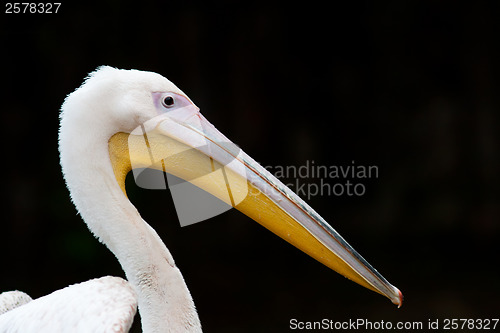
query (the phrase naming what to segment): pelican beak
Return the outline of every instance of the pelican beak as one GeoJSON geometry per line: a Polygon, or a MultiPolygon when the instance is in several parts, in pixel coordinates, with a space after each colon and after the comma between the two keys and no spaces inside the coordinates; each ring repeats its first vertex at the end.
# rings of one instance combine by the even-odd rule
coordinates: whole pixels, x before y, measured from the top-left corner
{"type": "Polygon", "coordinates": [[[330,225],[305,202],[260,165],[229,140],[204,118],[195,106],[191,105],[180,112],[167,113],[144,124],[131,133],[116,133],[109,141],[109,152],[117,180],[125,193],[124,182],[126,174],[133,168],[151,168],[158,169],[188,181],[242,212],[269,230],[325,265],[353,281],[388,298],[396,305],[401,306],[403,298],[401,292],[393,286],[350,246],[330,225]]]}

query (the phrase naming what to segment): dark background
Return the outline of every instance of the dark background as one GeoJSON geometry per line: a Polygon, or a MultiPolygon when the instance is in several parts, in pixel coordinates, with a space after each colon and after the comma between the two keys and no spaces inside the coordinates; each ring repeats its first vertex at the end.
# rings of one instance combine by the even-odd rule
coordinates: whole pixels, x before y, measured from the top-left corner
{"type": "Polygon", "coordinates": [[[499,118],[499,4],[483,2],[419,1],[322,5],[312,2],[276,4],[266,1],[242,5],[221,1],[207,3],[170,1],[144,2],[102,1],[98,3],[62,4],[58,14],[1,14],[2,72],[2,99],[1,122],[2,163],[0,251],[1,255],[0,290],[21,289],[35,298],[77,282],[106,275],[124,276],[118,263],[106,247],[93,238],[71,203],[60,172],[57,147],[58,113],[65,96],[79,86],[87,73],[102,65],[155,71],[169,78],[187,93],[214,125],[263,165],[302,165],[313,159],[317,165],[378,165],[379,177],[366,182],[366,195],[359,197],[315,196],[308,202],[406,297],[403,307],[397,310],[388,300],[341,277],[234,210],[203,223],[180,228],[169,192],[142,190],[129,181],[129,195],[143,216],[158,231],[172,253],[189,286],[205,332],[286,332],[292,317],[302,321],[327,318],[337,321],[364,318],[374,321],[423,321],[448,318],[498,318],[500,297],[498,257],[500,227],[499,184],[500,157],[499,118]]]}

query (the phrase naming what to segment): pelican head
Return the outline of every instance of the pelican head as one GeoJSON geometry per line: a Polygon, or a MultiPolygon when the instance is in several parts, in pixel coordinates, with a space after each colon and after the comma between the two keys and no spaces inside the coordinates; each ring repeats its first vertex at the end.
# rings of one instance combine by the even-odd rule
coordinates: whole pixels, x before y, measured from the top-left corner
{"type": "MultiPolygon", "coordinates": [[[[125,234],[123,221],[107,227],[102,226],[105,220],[119,220],[112,214],[119,210],[127,210],[127,216],[138,216],[137,212],[126,199],[125,180],[127,173],[136,168],[153,168],[176,176],[192,183],[242,212],[277,235],[327,266],[355,282],[388,298],[400,307],[403,295],[369,264],[318,214],[293,192],[235,145],[206,120],[191,100],[169,80],[155,73],[132,70],[122,70],[104,66],[90,74],[82,86],[69,95],[62,107],[60,139],[61,164],[73,201],[95,235],[109,247],[119,259],[126,273],[132,271],[131,267],[138,264],[127,253],[129,247],[120,244],[134,241],[132,237],[133,233],[125,234]],[[92,208],[103,204],[103,200],[89,197],[85,188],[92,188],[93,193],[110,192],[115,204],[105,212],[92,208]],[[104,173],[102,182],[96,183],[89,169],[104,173]]],[[[164,259],[173,265],[173,260],[164,245],[158,247],[164,259]]],[[[143,279],[144,275],[135,274],[128,280],[143,279]]],[[[159,240],[155,232],[153,238],[159,240]]]]}
{"type": "Polygon", "coordinates": [[[121,70],[106,66],[101,66],[95,71],[89,74],[82,86],[69,95],[62,108],[61,118],[63,122],[67,117],[78,117],[79,121],[83,121],[92,127],[79,126],[72,129],[81,128],[86,131],[92,130],[96,134],[106,136],[121,132],[129,133],[145,122],[159,115],[162,111],[157,108],[158,106],[152,98],[152,94],[161,92],[174,94],[186,103],[193,104],[185,94],[170,81],[157,73],[134,70],[121,70]]]}

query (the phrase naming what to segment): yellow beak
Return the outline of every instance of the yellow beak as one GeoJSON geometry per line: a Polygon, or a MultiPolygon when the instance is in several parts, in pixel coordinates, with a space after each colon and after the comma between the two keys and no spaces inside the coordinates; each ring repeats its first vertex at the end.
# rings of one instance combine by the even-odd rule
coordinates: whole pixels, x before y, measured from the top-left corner
{"type": "Polygon", "coordinates": [[[116,178],[125,194],[125,177],[132,168],[151,168],[163,171],[188,181],[237,209],[280,237],[325,265],[353,281],[369,289],[388,297],[395,305],[401,306],[403,297],[400,291],[392,285],[355,251],[336,231],[302,200],[265,169],[234,145],[204,118],[197,109],[192,109],[192,114],[179,118],[168,116],[161,117],[131,133],[117,133],[109,139],[109,151],[116,178]],[[207,143],[201,147],[200,141],[207,143]]]}

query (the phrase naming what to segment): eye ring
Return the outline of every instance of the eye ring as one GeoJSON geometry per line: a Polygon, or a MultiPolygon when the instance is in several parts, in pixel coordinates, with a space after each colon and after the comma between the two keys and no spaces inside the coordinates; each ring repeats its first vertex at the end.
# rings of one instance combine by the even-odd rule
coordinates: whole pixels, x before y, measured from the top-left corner
{"type": "Polygon", "coordinates": [[[162,105],[167,108],[170,108],[174,106],[175,102],[174,96],[168,95],[162,99],[162,105]]]}

